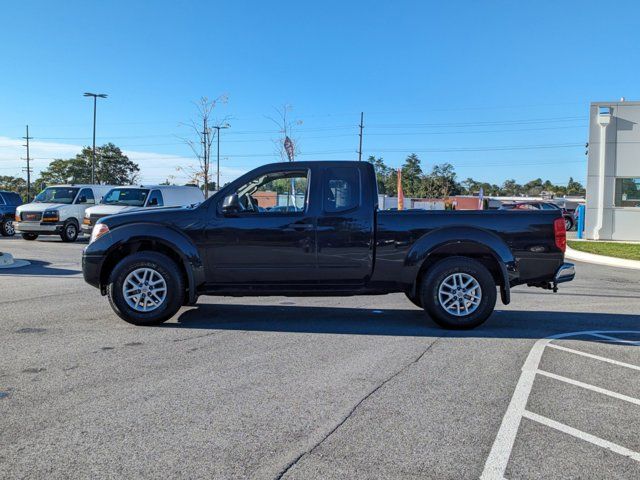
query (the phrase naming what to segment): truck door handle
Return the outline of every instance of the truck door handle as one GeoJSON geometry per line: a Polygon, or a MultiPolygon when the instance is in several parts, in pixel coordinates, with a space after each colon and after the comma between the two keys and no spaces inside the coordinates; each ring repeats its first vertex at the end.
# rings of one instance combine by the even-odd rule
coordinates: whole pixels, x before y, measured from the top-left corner
{"type": "Polygon", "coordinates": [[[290,224],[284,229],[287,231],[303,231],[310,230],[314,228],[314,224],[310,223],[301,223],[298,222],[290,224]]]}

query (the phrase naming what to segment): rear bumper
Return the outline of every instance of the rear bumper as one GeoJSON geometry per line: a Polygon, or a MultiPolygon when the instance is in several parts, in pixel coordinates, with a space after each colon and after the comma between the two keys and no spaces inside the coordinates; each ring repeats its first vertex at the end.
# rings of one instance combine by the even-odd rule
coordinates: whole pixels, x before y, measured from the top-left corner
{"type": "Polygon", "coordinates": [[[554,279],[555,284],[563,283],[571,281],[575,278],[575,268],[574,264],[570,263],[563,263],[558,269],[555,274],[554,279]]]}

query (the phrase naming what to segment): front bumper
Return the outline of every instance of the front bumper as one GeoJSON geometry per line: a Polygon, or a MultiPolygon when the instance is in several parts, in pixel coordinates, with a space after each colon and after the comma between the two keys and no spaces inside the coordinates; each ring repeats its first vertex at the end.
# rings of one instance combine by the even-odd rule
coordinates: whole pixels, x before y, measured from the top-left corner
{"type": "Polygon", "coordinates": [[[563,283],[571,281],[575,278],[575,268],[574,264],[570,263],[563,263],[558,269],[555,274],[554,279],[555,284],[563,283]]]}
{"type": "Polygon", "coordinates": [[[50,234],[50,235],[61,234],[63,227],[63,223],[52,223],[36,222],[23,221],[19,222],[14,222],[14,227],[17,233],[33,233],[41,235],[45,235],[50,234]]]}
{"type": "Polygon", "coordinates": [[[85,253],[83,253],[82,260],[82,268],[84,280],[89,284],[97,288],[101,288],[100,275],[102,265],[102,261],[103,257],[99,256],[88,255],[85,253]]]}

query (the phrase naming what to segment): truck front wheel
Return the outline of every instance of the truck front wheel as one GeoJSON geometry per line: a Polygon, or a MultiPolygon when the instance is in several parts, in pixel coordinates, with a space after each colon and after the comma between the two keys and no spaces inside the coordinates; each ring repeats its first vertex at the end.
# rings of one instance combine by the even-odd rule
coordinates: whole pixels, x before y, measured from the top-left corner
{"type": "Polygon", "coordinates": [[[147,326],[161,323],[172,317],[181,307],[184,294],[184,284],[181,273],[174,261],[164,255],[154,252],[144,251],[127,256],[118,263],[111,273],[107,287],[107,294],[112,308],[119,317],[130,323],[141,326],[147,326]]]}
{"type": "Polygon", "coordinates": [[[496,299],[496,284],[491,274],[486,267],[479,262],[467,257],[450,257],[438,262],[426,272],[426,276],[422,284],[421,292],[422,304],[429,315],[440,326],[450,329],[470,329],[484,323],[494,310],[496,299]]]}

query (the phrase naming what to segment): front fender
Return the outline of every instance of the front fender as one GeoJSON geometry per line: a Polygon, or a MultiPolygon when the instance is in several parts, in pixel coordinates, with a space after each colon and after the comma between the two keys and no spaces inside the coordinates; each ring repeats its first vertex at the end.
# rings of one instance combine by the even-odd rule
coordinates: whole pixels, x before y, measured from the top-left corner
{"type": "Polygon", "coordinates": [[[101,257],[103,263],[114,252],[120,248],[130,244],[135,244],[145,242],[152,242],[164,246],[177,254],[181,260],[187,277],[189,292],[189,302],[194,303],[196,299],[197,286],[205,282],[204,262],[194,242],[186,235],[180,231],[164,224],[156,223],[133,223],[116,227],[86,247],[84,256],[101,257]]]}

